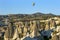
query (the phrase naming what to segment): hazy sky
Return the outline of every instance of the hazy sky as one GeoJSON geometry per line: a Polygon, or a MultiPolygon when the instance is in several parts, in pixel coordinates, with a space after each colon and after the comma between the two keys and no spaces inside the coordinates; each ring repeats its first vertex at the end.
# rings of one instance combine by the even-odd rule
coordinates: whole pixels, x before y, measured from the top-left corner
{"type": "Polygon", "coordinates": [[[0,15],[7,14],[11,14],[24,13],[22,14],[26,13],[24,14],[29,14],[32,13],[30,14],[37,12],[47,13],[51,13],[55,14],[60,15],[60,0],[0,0],[0,15]],[[35,6],[32,6],[32,3],[35,2],[35,6]]]}

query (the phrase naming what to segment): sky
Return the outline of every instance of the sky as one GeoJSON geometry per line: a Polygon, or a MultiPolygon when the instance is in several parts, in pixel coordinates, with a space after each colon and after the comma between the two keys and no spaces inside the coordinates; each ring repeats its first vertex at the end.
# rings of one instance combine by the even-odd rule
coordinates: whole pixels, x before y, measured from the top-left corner
{"type": "Polygon", "coordinates": [[[0,15],[15,14],[30,14],[38,12],[45,13],[45,14],[50,13],[57,15],[60,15],[60,0],[0,0],[0,15]],[[35,3],[35,6],[31,5],[34,3],[35,3]]]}

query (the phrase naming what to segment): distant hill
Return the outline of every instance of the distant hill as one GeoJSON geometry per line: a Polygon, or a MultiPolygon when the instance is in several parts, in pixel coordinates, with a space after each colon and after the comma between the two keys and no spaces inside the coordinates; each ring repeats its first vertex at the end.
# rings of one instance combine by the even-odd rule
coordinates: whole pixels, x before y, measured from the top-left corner
{"type": "Polygon", "coordinates": [[[18,19],[16,18],[23,19],[46,19],[54,17],[60,17],[60,16],[52,14],[53,13],[46,14],[38,12],[31,14],[14,14],[4,15],[0,15],[0,20],[3,20],[5,18],[9,18],[18,19]]]}

